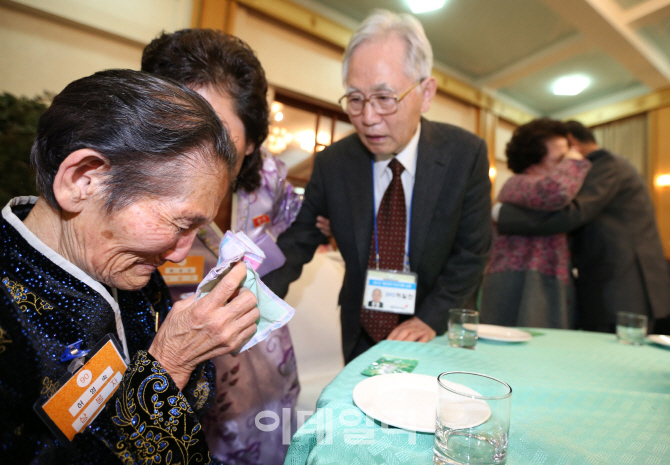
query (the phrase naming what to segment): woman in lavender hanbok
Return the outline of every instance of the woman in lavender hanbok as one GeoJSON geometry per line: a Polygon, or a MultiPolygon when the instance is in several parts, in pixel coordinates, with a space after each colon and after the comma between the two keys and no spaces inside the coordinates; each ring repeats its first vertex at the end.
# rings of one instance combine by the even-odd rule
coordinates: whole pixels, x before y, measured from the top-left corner
{"type": "MultiPolygon", "coordinates": [[[[142,60],[142,70],[172,78],[197,91],[212,105],[228,128],[239,154],[238,175],[232,190],[222,202],[215,220],[199,234],[187,259],[179,264],[164,265],[161,270],[175,299],[194,291],[206,272],[216,265],[219,242],[225,230],[244,231],[265,253],[267,258],[258,271],[261,276],[281,266],[285,260],[274,239],[289,226],[295,218],[301,205],[301,199],[286,180],[287,170],[283,163],[260,147],[268,133],[269,110],[266,98],[267,84],[264,72],[253,51],[241,40],[217,31],[188,29],[161,35],[145,48],[142,60]]],[[[241,354],[224,356],[213,359],[217,375],[217,396],[202,423],[206,433],[212,456],[229,464],[266,464],[282,463],[293,431],[294,413],[299,386],[292,342],[287,326],[275,331],[264,341],[241,354]]]]}

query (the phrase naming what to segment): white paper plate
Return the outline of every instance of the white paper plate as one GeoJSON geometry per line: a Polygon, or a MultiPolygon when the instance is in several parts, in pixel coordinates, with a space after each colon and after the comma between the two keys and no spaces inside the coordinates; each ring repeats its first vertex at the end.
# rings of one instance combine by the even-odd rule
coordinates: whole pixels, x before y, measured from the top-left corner
{"type": "MultiPolygon", "coordinates": [[[[360,382],[353,390],[353,399],[355,404],[367,415],[386,424],[412,431],[431,433],[435,433],[438,385],[436,377],[426,375],[403,373],[396,373],[371,377],[360,382]]],[[[459,425],[451,427],[465,428],[479,425],[490,417],[491,412],[485,401],[466,399],[465,405],[461,397],[447,391],[443,391],[443,396],[454,400],[454,409],[450,422],[459,425]],[[477,404],[473,410],[472,402],[477,404]]],[[[466,387],[455,383],[447,383],[455,388],[477,395],[475,391],[470,390],[466,387]]]]}
{"type": "Polygon", "coordinates": [[[670,346],[670,336],[664,335],[658,335],[655,334],[647,336],[647,339],[651,342],[661,345],[666,346],[670,346]]]}
{"type": "Polygon", "coordinates": [[[513,328],[493,325],[479,324],[478,329],[478,338],[507,342],[525,342],[531,340],[532,336],[530,333],[513,328]]]}

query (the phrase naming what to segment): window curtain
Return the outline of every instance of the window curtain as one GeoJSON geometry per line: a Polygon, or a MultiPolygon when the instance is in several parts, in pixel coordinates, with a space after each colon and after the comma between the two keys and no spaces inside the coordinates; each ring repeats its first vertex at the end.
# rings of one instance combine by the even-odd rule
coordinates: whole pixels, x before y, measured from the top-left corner
{"type": "Polygon", "coordinates": [[[649,169],[648,152],[648,115],[645,113],[591,128],[598,143],[602,147],[627,159],[638,171],[646,181],[649,169]]]}

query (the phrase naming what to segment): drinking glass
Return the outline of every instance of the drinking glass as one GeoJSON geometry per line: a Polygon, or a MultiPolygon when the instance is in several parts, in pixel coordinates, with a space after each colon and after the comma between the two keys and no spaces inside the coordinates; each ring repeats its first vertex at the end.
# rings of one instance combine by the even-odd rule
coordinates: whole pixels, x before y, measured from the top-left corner
{"type": "Polygon", "coordinates": [[[447,372],[438,375],[438,405],[436,417],[436,428],[434,444],[434,465],[500,465],[506,463],[507,455],[512,388],[505,382],[483,374],[464,372],[447,372]]]}
{"type": "Polygon", "coordinates": [[[450,346],[471,349],[475,349],[478,337],[477,334],[479,319],[479,314],[476,310],[454,308],[449,310],[448,333],[448,342],[450,346]]]}
{"type": "Polygon", "coordinates": [[[620,343],[637,346],[643,345],[647,332],[648,320],[647,316],[638,314],[623,312],[618,312],[616,330],[617,339],[620,343]]]}

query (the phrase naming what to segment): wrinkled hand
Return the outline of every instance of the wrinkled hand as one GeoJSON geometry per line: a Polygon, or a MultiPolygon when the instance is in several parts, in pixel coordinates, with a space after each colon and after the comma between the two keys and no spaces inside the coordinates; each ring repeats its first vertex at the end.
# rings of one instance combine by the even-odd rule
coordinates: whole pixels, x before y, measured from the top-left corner
{"type": "Polygon", "coordinates": [[[330,226],[330,220],[322,216],[317,216],[317,218],[316,227],[320,230],[323,235],[327,237],[331,237],[332,236],[332,232],[330,226]]]}
{"type": "Polygon", "coordinates": [[[163,367],[170,375],[180,389],[184,388],[192,372],[199,363],[217,356],[233,352],[244,344],[256,331],[257,327],[255,323],[260,316],[255,295],[247,289],[239,287],[247,275],[244,263],[238,263],[216,286],[211,292],[194,303],[194,296],[176,303],[161,326],[149,349],[149,353],[160,362],[163,367]]]}
{"type": "Polygon", "coordinates": [[[436,337],[436,332],[429,326],[417,317],[410,318],[412,319],[407,320],[400,324],[391,332],[387,338],[389,340],[424,342],[428,342],[436,337]]]}

